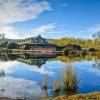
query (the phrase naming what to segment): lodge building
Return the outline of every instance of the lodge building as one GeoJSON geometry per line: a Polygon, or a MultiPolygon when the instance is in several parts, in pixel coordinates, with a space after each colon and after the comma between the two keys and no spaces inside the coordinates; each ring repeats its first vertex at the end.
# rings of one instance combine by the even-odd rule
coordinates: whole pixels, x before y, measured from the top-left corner
{"type": "Polygon", "coordinates": [[[22,40],[17,41],[18,47],[19,49],[26,50],[40,51],[45,52],[56,52],[57,48],[57,45],[55,44],[48,43],[46,39],[41,37],[41,35],[39,35],[36,37],[27,38],[22,40]]]}

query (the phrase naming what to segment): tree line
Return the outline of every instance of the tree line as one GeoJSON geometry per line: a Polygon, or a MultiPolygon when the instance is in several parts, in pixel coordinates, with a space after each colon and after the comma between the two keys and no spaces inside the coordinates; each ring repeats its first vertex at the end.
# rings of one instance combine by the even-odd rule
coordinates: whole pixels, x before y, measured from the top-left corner
{"type": "Polygon", "coordinates": [[[0,48],[4,48],[13,49],[17,48],[17,43],[13,42],[10,42],[4,41],[0,43],[0,48]]]}
{"type": "Polygon", "coordinates": [[[84,48],[92,48],[99,49],[100,51],[100,39],[93,39],[95,40],[91,39],[84,39],[76,38],[78,39],[74,38],[70,38],[66,37],[65,38],[57,39],[48,39],[49,44],[50,43],[54,43],[60,46],[64,46],[70,44],[75,44],[80,46],[84,48]]]}

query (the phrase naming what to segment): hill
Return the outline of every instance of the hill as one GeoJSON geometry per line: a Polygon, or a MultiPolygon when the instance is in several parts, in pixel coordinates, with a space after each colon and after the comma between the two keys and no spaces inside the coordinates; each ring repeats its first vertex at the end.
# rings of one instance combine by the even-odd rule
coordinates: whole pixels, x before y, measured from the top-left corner
{"type": "Polygon", "coordinates": [[[20,39],[15,39],[3,38],[5,39],[0,38],[0,42],[6,41],[11,42],[17,42],[18,40],[22,40],[20,39]]]}

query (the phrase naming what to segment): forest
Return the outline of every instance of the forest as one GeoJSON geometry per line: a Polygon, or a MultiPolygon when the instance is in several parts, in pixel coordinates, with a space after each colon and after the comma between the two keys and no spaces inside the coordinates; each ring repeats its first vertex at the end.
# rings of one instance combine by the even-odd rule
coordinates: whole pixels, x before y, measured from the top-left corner
{"type": "Polygon", "coordinates": [[[86,39],[76,38],[72,38],[64,37],[66,38],[56,39],[48,39],[49,44],[50,43],[53,43],[59,45],[60,46],[64,46],[70,44],[75,44],[80,46],[84,48],[94,48],[100,50],[100,39],[86,39]]]}

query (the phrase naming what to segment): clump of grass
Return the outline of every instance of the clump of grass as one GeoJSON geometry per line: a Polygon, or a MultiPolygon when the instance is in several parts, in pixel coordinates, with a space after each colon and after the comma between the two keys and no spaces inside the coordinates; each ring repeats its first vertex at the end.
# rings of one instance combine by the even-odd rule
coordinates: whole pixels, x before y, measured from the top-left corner
{"type": "Polygon", "coordinates": [[[43,79],[41,88],[45,96],[48,97],[48,77],[47,76],[43,79]]]}
{"type": "Polygon", "coordinates": [[[59,95],[60,91],[60,84],[58,80],[56,80],[55,82],[54,80],[53,89],[55,96],[59,95]]]}
{"type": "Polygon", "coordinates": [[[49,78],[45,77],[42,83],[42,89],[48,89],[48,79],[49,78]]]}
{"type": "Polygon", "coordinates": [[[77,90],[78,84],[78,79],[77,72],[73,69],[71,65],[68,65],[67,67],[66,65],[66,69],[63,74],[62,79],[63,88],[64,92],[73,92],[77,90]]]}

